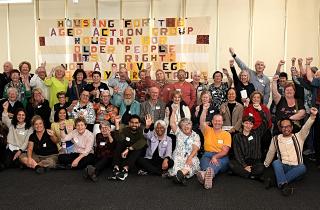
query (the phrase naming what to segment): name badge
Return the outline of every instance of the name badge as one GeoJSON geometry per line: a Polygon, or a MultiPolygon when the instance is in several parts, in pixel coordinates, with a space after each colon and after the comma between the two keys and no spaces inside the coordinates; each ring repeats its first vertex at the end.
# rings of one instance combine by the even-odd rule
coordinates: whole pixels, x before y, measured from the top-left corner
{"type": "Polygon", "coordinates": [[[167,145],[167,141],[163,141],[163,145],[167,145]]]}
{"type": "Polygon", "coordinates": [[[198,90],[202,91],[200,90],[203,90],[203,88],[204,87],[200,86],[199,85],[198,90]]]}
{"type": "Polygon", "coordinates": [[[222,140],[218,140],[218,144],[223,144],[225,142],[222,140]]]}
{"type": "Polygon", "coordinates": [[[248,98],[247,91],[245,90],[241,90],[240,93],[242,99],[244,99],[248,98]]]}
{"type": "Polygon", "coordinates": [[[160,109],[160,106],[156,106],[155,109],[158,110],[160,109]]]}
{"type": "Polygon", "coordinates": [[[261,83],[264,83],[263,79],[259,79],[257,80],[261,83]]]}
{"type": "Polygon", "coordinates": [[[128,113],[131,114],[131,111],[129,109],[128,113]]]}
{"type": "Polygon", "coordinates": [[[101,111],[105,111],[106,110],[104,106],[101,106],[100,109],[101,111]]]}
{"type": "Polygon", "coordinates": [[[216,92],[217,91],[212,91],[212,94],[215,94],[216,92]]]}
{"type": "Polygon", "coordinates": [[[106,142],[100,142],[100,146],[105,146],[106,144],[106,142]]]}
{"type": "Polygon", "coordinates": [[[42,106],[43,105],[38,105],[38,108],[41,108],[42,106]]]}
{"type": "Polygon", "coordinates": [[[170,91],[170,88],[167,88],[168,91],[170,91]]]}
{"type": "Polygon", "coordinates": [[[75,143],[78,143],[78,139],[76,138],[73,139],[75,143]]]}
{"type": "Polygon", "coordinates": [[[43,146],[45,149],[47,145],[46,144],[45,142],[43,145],[43,146]]]}
{"type": "Polygon", "coordinates": [[[18,134],[21,135],[25,135],[25,132],[23,131],[18,131],[18,134]]]}
{"type": "Polygon", "coordinates": [[[175,90],[181,92],[181,89],[177,89],[175,90]]]}
{"type": "Polygon", "coordinates": [[[214,113],[214,110],[210,110],[209,112],[210,114],[214,113]]]}
{"type": "Polygon", "coordinates": [[[100,89],[101,92],[105,90],[104,89],[100,89]]]}
{"type": "Polygon", "coordinates": [[[126,141],[130,141],[130,138],[128,137],[125,138],[126,141]]]}
{"type": "Polygon", "coordinates": [[[251,113],[249,113],[249,116],[253,117],[253,114],[251,113]]]}
{"type": "Polygon", "coordinates": [[[253,137],[251,135],[248,139],[249,141],[253,140],[253,137]]]}
{"type": "Polygon", "coordinates": [[[292,139],[288,140],[287,139],[286,144],[290,145],[288,144],[293,144],[293,143],[292,139]]]}

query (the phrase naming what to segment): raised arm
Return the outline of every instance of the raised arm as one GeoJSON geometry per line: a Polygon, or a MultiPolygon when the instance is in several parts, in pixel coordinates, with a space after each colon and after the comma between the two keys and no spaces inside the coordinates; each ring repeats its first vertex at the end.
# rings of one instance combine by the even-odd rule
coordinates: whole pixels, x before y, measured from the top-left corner
{"type": "Polygon", "coordinates": [[[280,60],[277,66],[276,70],[275,75],[279,75],[281,71],[282,66],[286,63],[285,62],[284,60],[280,60]]]}
{"type": "Polygon", "coordinates": [[[306,74],[307,78],[311,83],[313,80],[314,74],[312,73],[311,68],[310,66],[312,61],[313,61],[313,58],[312,57],[308,57],[307,59],[306,57],[306,74]]]}
{"type": "Polygon", "coordinates": [[[178,126],[177,128],[176,116],[176,112],[178,107],[175,105],[172,107],[172,112],[170,118],[170,126],[173,132],[176,133],[178,126]]]}
{"type": "Polygon", "coordinates": [[[231,55],[235,60],[237,64],[241,70],[248,70],[254,72],[251,68],[250,70],[249,67],[236,55],[233,48],[229,48],[229,51],[231,55]]]}
{"type": "Polygon", "coordinates": [[[277,104],[278,104],[281,98],[281,96],[279,92],[278,91],[277,86],[277,82],[279,78],[278,74],[277,76],[276,74],[273,78],[272,87],[272,93],[273,99],[276,105],[277,104]]]}
{"type": "Polygon", "coordinates": [[[210,106],[210,104],[204,104],[203,107],[202,114],[201,112],[200,119],[200,129],[203,134],[206,126],[207,126],[206,122],[206,118],[208,110],[210,106]]]}
{"type": "Polygon", "coordinates": [[[298,66],[302,77],[303,76],[306,74],[305,68],[304,70],[303,66],[303,60],[304,59],[300,58],[298,60],[298,66]]]}
{"type": "Polygon", "coordinates": [[[227,76],[228,84],[229,89],[232,85],[233,81],[229,74],[227,69],[223,68],[223,73],[227,76]]]}

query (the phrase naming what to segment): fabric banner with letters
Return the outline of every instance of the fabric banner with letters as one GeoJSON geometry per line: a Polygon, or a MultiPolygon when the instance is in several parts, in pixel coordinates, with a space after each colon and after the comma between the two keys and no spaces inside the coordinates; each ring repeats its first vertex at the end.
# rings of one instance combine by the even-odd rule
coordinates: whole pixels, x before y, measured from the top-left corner
{"type": "Polygon", "coordinates": [[[112,65],[123,66],[129,70],[131,79],[138,79],[138,74],[139,70],[150,67],[152,72],[158,69],[163,69],[170,80],[176,79],[176,72],[180,69],[185,69],[188,73],[188,79],[193,71],[198,71],[202,72],[203,76],[207,76],[209,58],[208,54],[209,49],[210,17],[193,17],[191,18],[131,19],[72,19],[50,20],[39,20],[38,24],[39,44],[39,61],[42,62],[46,61],[47,66],[47,70],[58,65],[63,65],[67,70],[67,76],[70,80],[72,73],[77,69],[84,69],[90,79],[92,71],[101,71],[105,81],[110,76],[112,65]]]}

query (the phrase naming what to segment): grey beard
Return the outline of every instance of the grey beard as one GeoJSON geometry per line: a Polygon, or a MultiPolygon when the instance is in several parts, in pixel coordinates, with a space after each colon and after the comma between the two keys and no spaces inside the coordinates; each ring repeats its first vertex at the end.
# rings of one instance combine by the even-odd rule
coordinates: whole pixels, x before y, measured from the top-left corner
{"type": "Polygon", "coordinates": [[[124,104],[127,106],[131,105],[133,101],[133,99],[124,99],[124,104]]]}

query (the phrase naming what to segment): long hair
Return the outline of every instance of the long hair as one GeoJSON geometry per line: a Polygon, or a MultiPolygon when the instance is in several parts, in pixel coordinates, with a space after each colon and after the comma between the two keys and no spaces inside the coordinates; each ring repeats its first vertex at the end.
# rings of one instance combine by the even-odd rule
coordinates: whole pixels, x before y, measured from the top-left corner
{"type": "Polygon", "coordinates": [[[25,119],[25,129],[29,129],[31,126],[30,121],[26,112],[25,109],[21,108],[18,108],[15,112],[14,114],[11,122],[15,129],[18,123],[17,116],[20,111],[24,112],[25,116],[26,116],[25,119]]]}
{"type": "Polygon", "coordinates": [[[59,113],[61,110],[65,110],[66,114],[66,120],[70,119],[69,118],[67,109],[64,107],[59,107],[58,110],[55,111],[54,116],[54,122],[59,122],[59,113]]]}

